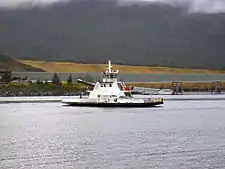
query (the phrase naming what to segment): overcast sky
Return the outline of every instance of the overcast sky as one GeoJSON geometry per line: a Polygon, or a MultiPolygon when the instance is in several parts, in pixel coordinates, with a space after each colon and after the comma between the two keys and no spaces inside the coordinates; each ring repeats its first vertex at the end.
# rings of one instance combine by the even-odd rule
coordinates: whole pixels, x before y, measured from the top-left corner
{"type": "MultiPolygon", "coordinates": [[[[133,2],[137,1],[156,2],[160,2],[167,3],[175,5],[188,5],[189,7],[190,12],[204,12],[208,13],[225,12],[225,0],[117,0],[119,1],[128,2],[132,1],[133,2]]],[[[44,4],[50,4],[54,2],[61,1],[69,1],[67,0],[0,0],[0,7],[15,7],[15,6],[23,4],[28,3],[31,5],[44,4]]]]}

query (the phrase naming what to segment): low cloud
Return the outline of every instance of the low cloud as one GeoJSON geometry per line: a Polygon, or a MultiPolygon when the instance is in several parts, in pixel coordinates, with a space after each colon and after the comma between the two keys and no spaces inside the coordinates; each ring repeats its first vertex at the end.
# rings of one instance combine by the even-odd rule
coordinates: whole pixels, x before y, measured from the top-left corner
{"type": "Polygon", "coordinates": [[[126,3],[139,3],[143,2],[148,3],[157,3],[168,4],[179,7],[186,7],[190,13],[214,13],[225,12],[225,0],[118,0],[119,2],[126,3]]]}
{"type": "MultiPolygon", "coordinates": [[[[204,13],[214,13],[225,12],[225,0],[116,0],[120,3],[164,3],[169,4],[175,6],[187,7],[190,13],[197,13],[195,12],[204,13]]],[[[0,7],[9,7],[7,8],[13,7],[30,6],[43,5],[41,6],[51,4],[57,2],[62,2],[71,1],[69,0],[0,0],[0,7]]]]}
{"type": "Polygon", "coordinates": [[[190,1],[189,4],[189,8],[190,12],[194,12],[209,13],[214,13],[225,12],[225,0],[188,0],[190,1]]]}
{"type": "Polygon", "coordinates": [[[66,0],[0,0],[0,7],[7,8],[14,8],[24,6],[40,6],[47,5],[57,2],[62,2],[66,0]]]}

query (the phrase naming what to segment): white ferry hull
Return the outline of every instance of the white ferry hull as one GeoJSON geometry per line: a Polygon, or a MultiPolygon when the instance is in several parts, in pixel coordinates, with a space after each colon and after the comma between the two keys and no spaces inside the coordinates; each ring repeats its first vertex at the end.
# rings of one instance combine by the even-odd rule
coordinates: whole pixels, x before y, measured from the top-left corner
{"type": "Polygon", "coordinates": [[[142,101],[127,102],[121,101],[123,102],[101,102],[89,101],[84,99],[78,100],[80,99],[76,99],[72,100],[65,100],[61,102],[67,106],[87,107],[153,107],[158,106],[162,104],[163,104],[163,99],[159,99],[147,100],[146,101],[142,100],[142,101]]]}

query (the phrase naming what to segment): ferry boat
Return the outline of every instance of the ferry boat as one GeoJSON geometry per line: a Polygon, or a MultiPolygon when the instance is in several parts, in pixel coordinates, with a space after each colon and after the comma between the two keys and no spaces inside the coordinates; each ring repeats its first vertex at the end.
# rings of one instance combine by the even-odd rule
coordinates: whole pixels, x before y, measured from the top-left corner
{"type": "Polygon", "coordinates": [[[120,81],[118,77],[119,75],[119,70],[114,71],[110,61],[108,61],[108,67],[102,74],[102,79],[95,83],[94,87],[86,91],[90,94],[85,98],[80,95],[80,98],[66,99],[62,100],[62,103],[72,106],[98,107],[150,107],[157,106],[163,104],[164,100],[160,97],[156,98],[157,97],[151,98],[134,98],[132,94],[131,93],[131,88],[127,86],[126,85],[125,83],[120,81]]]}

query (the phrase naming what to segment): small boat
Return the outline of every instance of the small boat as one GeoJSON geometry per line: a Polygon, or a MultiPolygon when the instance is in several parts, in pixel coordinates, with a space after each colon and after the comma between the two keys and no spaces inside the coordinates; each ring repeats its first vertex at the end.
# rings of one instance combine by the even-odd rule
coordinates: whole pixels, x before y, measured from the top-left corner
{"type": "Polygon", "coordinates": [[[63,103],[70,106],[75,106],[94,107],[151,107],[163,104],[164,101],[162,97],[146,98],[134,98],[132,94],[131,93],[131,87],[127,87],[125,83],[118,80],[119,72],[119,70],[114,71],[112,66],[111,65],[111,61],[108,61],[108,68],[102,73],[102,77],[101,80],[95,83],[94,87],[89,88],[88,92],[89,94],[87,98],[85,98],[80,95],[80,98],[66,99],[62,100],[62,104],[63,103]]]}

